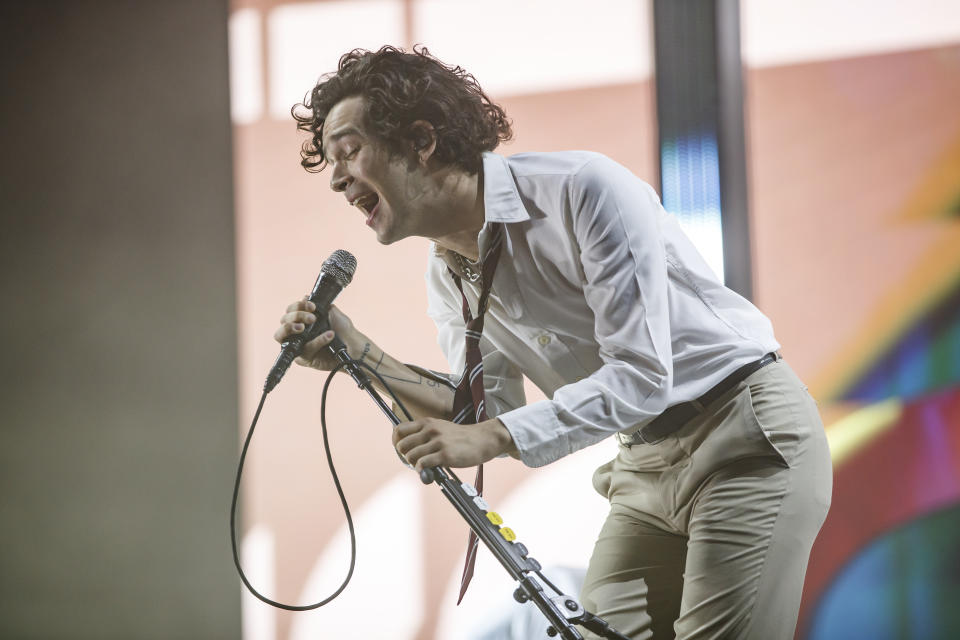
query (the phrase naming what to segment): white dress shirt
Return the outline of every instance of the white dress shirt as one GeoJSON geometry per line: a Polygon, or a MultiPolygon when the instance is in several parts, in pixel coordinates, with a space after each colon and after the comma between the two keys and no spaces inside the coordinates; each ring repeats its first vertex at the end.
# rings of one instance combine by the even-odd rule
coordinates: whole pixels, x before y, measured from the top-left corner
{"type": "MultiPolygon", "coordinates": [[[[779,348],[768,319],[746,300],[722,285],[672,217],[663,209],[654,190],[621,165],[598,153],[573,151],[553,153],[523,153],[508,158],[488,152],[483,156],[483,185],[486,223],[479,237],[482,256],[490,223],[504,222],[504,243],[494,280],[481,343],[488,415],[499,418],[510,432],[523,462],[536,468],[621,431],[633,431],[672,405],[699,397],[739,367],[779,348]],[[525,405],[523,375],[551,399],[525,405]]],[[[457,377],[464,368],[464,328],[461,297],[447,268],[451,258],[435,247],[428,260],[428,312],[439,328],[438,341],[457,377]]],[[[479,288],[464,279],[464,292],[475,311],[479,288]]]]}

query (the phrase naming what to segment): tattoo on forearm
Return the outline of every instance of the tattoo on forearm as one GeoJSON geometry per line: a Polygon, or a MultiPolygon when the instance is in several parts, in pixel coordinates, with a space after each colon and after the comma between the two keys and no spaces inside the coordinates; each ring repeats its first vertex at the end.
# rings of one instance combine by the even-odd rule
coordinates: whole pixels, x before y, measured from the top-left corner
{"type": "MultiPolygon", "coordinates": [[[[424,378],[421,374],[411,371],[416,377],[398,377],[387,374],[381,374],[384,379],[411,384],[425,384],[431,388],[448,388],[439,382],[428,377],[424,378]]],[[[372,343],[366,342],[362,350],[359,361],[365,360],[369,355],[372,349],[372,343]]],[[[385,352],[381,351],[381,355],[373,367],[373,371],[379,371],[385,356],[385,352]]]]}
{"type": "Polygon", "coordinates": [[[413,384],[422,384],[423,378],[418,373],[415,378],[404,378],[392,376],[387,374],[383,374],[383,377],[386,379],[413,384]]]}
{"type": "Polygon", "coordinates": [[[383,378],[404,383],[418,385],[425,385],[431,388],[448,391],[452,396],[454,392],[450,387],[428,377],[425,377],[412,371],[415,375],[415,377],[399,377],[383,374],[383,378]]]}

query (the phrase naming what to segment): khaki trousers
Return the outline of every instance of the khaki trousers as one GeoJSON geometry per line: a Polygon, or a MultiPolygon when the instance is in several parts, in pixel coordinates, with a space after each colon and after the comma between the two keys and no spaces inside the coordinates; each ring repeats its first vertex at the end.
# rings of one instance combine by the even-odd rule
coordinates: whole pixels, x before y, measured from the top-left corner
{"type": "MultiPolygon", "coordinates": [[[[832,467],[824,431],[816,405],[792,370],[781,360],[761,369],[706,408],[704,412],[658,445],[621,446],[617,457],[594,472],[594,486],[612,505],[595,546],[581,595],[583,606],[632,639],[722,639],[791,640],[794,634],[809,552],[829,509],[832,485],[832,467]]],[[[586,639],[598,637],[584,630],[586,639]]]]}

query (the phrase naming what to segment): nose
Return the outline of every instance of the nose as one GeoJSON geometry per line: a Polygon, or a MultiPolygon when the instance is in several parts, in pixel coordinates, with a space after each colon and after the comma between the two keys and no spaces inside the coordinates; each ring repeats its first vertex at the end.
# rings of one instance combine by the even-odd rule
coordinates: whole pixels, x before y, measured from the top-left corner
{"type": "Polygon", "coordinates": [[[352,180],[342,169],[342,164],[338,163],[334,163],[332,169],[330,183],[330,188],[336,192],[344,192],[352,180]]]}

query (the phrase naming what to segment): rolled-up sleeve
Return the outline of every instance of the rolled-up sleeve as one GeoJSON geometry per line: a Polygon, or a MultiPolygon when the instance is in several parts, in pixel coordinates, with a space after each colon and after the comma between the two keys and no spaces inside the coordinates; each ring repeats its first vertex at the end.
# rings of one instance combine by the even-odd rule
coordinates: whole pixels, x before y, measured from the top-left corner
{"type": "Polygon", "coordinates": [[[515,440],[522,461],[529,466],[542,466],[572,452],[651,419],[664,410],[672,381],[672,362],[666,254],[660,226],[665,214],[653,189],[620,165],[599,156],[570,177],[566,193],[573,234],[576,238],[584,279],[583,294],[595,317],[594,336],[603,365],[586,378],[558,388],[550,399],[519,408],[499,416],[515,440]]]}
{"type": "MultiPolygon", "coordinates": [[[[428,314],[437,326],[437,342],[447,359],[452,373],[448,377],[455,386],[463,373],[465,358],[465,327],[461,308],[460,295],[443,261],[431,256],[426,274],[428,301],[428,314]]],[[[496,417],[525,404],[522,373],[519,368],[492,345],[485,335],[480,342],[484,375],[485,404],[488,417],[496,417]]]]}

